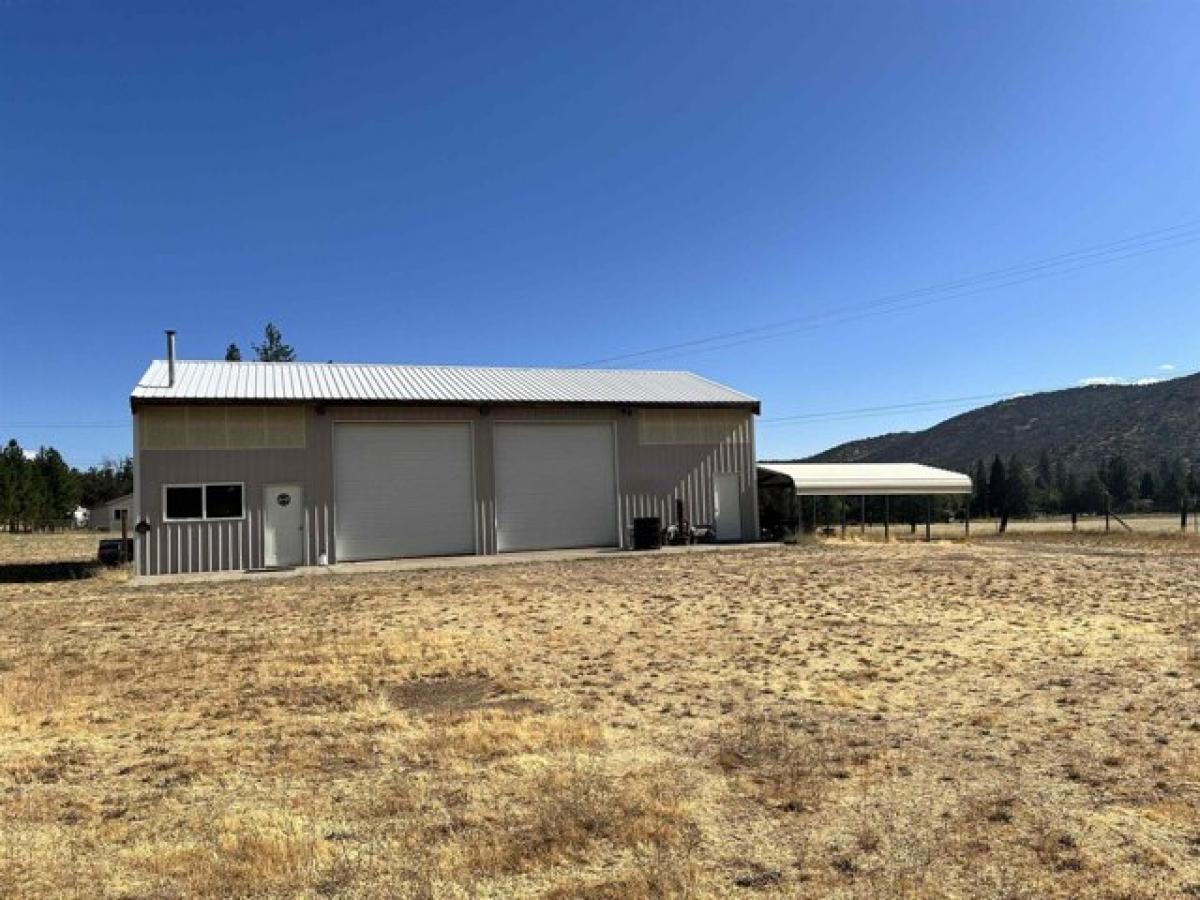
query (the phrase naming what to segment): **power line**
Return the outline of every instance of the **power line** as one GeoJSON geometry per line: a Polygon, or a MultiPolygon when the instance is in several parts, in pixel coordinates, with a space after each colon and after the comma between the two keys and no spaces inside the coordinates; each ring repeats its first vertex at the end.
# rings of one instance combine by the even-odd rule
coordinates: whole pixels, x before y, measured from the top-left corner
{"type": "MultiPolygon", "coordinates": [[[[1141,252],[1151,252],[1168,249],[1200,238],[1196,233],[1200,220],[1195,220],[1168,228],[1144,233],[1108,243],[1080,249],[1020,265],[993,270],[982,274],[936,285],[888,295],[871,301],[850,305],[825,313],[787,319],[752,328],[728,332],[593,361],[583,365],[591,365],[643,356],[656,355],[662,351],[696,346],[728,338],[753,335],[772,331],[797,323],[815,321],[859,310],[895,304],[914,297],[955,290],[1007,276],[1021,275],[1089,257],[1100,257],[1094,264],[1102,264],[1142,253],[1127,251],[1145,249],[1141,252]],[[1102,257],[1106,255],[1121,254],[1108,259],[1102,257]]],[[[1048,275],[1063,274],[1086,266],[1074,266],[1048,275]]],[[[1022,280],[994,285],[1000,287],[1022,280]]],[[[770,333],[763,338],[778,336],[770,333]]]]}
{"type": "Polygon", "coordinates": [[[104,423],[11,423],[0,425],[0,430],[16,429],[127,429],[131,428],[130,422],[108,424],[104,423]]]}
{"type": "Polygon", "coordinates": [[[1039,280],[1049,277],[1146,254],[1198,242],[1200,234],[1165,247],[1155,247],[1065,269],[1055,272],[988,285],[939,297],[935,297],[885,309],[868,310],[857,314],[827,314],[827,321],[818,321],[770,334],[733,340],[693,350],[660,355],[650,358],[661,360],[725,349],[759,341],[775,339],[834,325],[863,320],[877,316],[921,307],[1039,280]]]}
{"type": "MultiPolygon", "coordinates": [[[[850,419],[880,417],[907,411],[923,411],[960,406],[964,404],[991,401],[1015,400],[1027,395],[1065,390],[1085,385],[1071,385],[1063,387],[1055,387],[1021,391],[1007,391],[1000,393],[918,400],[901,403],[805,413],[759,419],[759,425],[778,426],[850,419]]],[[[1119,386],[1135,386],[1134,382],[1127,381],[1119,386]]]]}
{"type": "Polygon", "coordinates": [[[847,305],[825,312],[781,320],[771,323],[589,361],[575,367],[605,365],[613,362],[671,358],[722,349],[747,343],[781,337],[820,327],[918,307],[1021,284],[1151,253],[1160,252],[1200,241],[1200,220],[1191,220],[1171,227],[1145,232],[1118,240],[1091,246],[930,286],[887,295],[873,300],[847,305]]]}
{"type": "Polygon", "coordinates": [[[761,419],[760,424],[784,424],[853,416],[881,414],[964,403],[1015,398],[1018,394],[1031,392],[1009,392],[1004,393],[975,395],[914,401],[902,403],[791,415],[761,419]]]}

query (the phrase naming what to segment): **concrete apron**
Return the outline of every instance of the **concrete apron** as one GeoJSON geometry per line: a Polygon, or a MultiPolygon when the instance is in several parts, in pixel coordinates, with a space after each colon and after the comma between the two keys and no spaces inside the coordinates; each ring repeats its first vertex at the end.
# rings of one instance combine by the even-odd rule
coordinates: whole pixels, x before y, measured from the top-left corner
{"type": "Polygon", "coordinates": [[[614,548],[590,548],[513,552],[491,555],[469,555],[413,558],[340,563],[324,566],[310,566],[250,571],[245,570],[132,576],[128,584],[134,587],[199,583],[230,582],[361,574],[449,569],[586,560],[619,559],[690,553],[730,552],[769,549],[782,545],[768,542],[753,543],[728,543],[662,547],[656,550],[637,551],[614,548]]]}

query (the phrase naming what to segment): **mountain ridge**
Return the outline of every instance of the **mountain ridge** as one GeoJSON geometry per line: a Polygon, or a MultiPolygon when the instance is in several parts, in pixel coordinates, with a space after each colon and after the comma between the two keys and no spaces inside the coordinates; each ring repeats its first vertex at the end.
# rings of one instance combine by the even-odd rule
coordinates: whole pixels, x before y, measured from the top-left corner
{"type": "Polygon", "coordinates": [[[1015,455],[1032,465],[1044,451],[1074,472],[1092,472],[1113,456],[1122,456],[1137,470],[1150,470],[1163,460],[1181,459],[1185,465],[1200,461],[1200,372],[1154,383],[1139,385],[1092,385],[1024,395],[999,401],[952,417],[921,431],[897,432],[846,442],[802,460],[808,462],[917,462],[970,473],[976,461],[1015,455]]]}

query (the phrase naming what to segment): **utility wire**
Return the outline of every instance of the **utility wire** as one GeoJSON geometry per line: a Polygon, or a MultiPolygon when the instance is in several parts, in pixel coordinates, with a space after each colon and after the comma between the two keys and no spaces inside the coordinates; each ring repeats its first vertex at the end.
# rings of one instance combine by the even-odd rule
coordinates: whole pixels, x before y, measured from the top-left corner
{"type": "Polygon", "coordinates": [[[761,424],[783,424],[851,415],[885,413],[897,412],[935,406],[1011,398],[1015,399],[1021,393],[1034,393],[1032,392],[1010,392],[913,401],[903,403],[808,413],[760,419],[761,424]]]}
{"type": "Polygon", "coordinates": [[[973,289],[912,302],[885,309],[866,310],[859,313],[844,314],[830,313],[821,321],[815,321],[774,333],[737,339],[692,350],[661,354],[650,358],[658,360],[668,359],[720,350],[755,342],[776,339],[833,325],[853,322],[901,311],[913,309],[1035,281],[1054,276],[1164,250],[1195,243],[1200,241],[1200,234],[1165,246],[1160,246],[1129,253],[1048,273],[981,286],[973,289]]]}
{"type": "MultiPolygon", "coordinates": [[[[889,295],[818,314],[782,320],[772,323],[590,361],[572,367],[577,368],[645,357],[663,359],[724,349],[757,341],[774,339],[833,324],[848,322],[960,298],[1192,244],[1200,241],[1200,219],[1193,219],[1176,225],[1015,265],[991,270],[968,277],[889,295]]],[[[762,424],[771,424],[853,417],[864,417],[904,410],[1013,397],[1013,391],[1002,394],[978,395],[873,407],[763,419],[762,424]]],[[[1,426],[6,429],[120,429],[129,427],[129,423],[11,423],[1,426]]]]}
{"type": "Polygon", "coordinates": [[[9,423],[0,425],[0,429],[124,429],[132,428],[130,422],[106,424],[102,423],[30,423],[9,423]]]}
{"type": "MultiPolygon", "coordinates": [[[[972,395],[911,401],[902,403],[806,413],[759,419],[759,425],[782,426],[818,421],[834,421],[846,419],[879,417],[907,411],[923,411],[960,406],[964,404],[991,401],[1015,400],[1028,395],[1055,392],[1084,386],[1083,384],[1023,391],[1008,391],[1001,393],[972,395]]],[[[1136,386],[1132,381],[1115,386],[1136,386]]]]}
{"type": "MultiPolygon", "coordinates": [[[[881,411],[858,413],[849,412],[842,414],[828,414],[814,417],[810,419],[778,422],[759,422],[760,426],[769,427],[782,427],[806,424],[822,424],[841,421],[877,419],[896,414],[892,412],[881,411]]],[[[968,412],[977,407],[973,407],[969,401],[959,401],[942,404],[930,404],[917,409],[911,409],[906,412],[927,412],[960,410],[964,412],[968,412]]]]}
{"type": "Polygon", "coordinates": [[[1200,218],[1166,228],[1142,233],[1102,244],[1089,246],[1020,264],[992,270],[972,276],[843,306],[826,312],[791,318],[745,329],[741,329],[589,361],[575,367],[595,366],[624,361],[671,358],[784,336],[825,325],[908,309],[1067,273],[1150,253],[1168,250],[1200,240],[1200,218]]]}

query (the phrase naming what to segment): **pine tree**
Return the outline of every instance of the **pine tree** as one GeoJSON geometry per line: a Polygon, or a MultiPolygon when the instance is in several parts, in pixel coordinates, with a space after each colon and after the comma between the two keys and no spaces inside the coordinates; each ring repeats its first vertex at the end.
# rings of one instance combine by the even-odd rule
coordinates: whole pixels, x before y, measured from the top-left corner
{"type": "Polygon", "coordinates": [[[973,493],[970,501],[972,514],[977,518],[985,518],[988,514],[988,481],[986,468],[982,460],[977,460],[973,482],[973,493]]]}
{"type": "Polygon", "coordinates": [[[242,355],[240,349],[236,343],[231,342],[227,347],[225,352],[224,359],[226,361],[242,361],[242,355]]]}
{"type": "MultiPolygon", "coordinates": [[[[0,453],[0,522],[15,530],[13,519],[15,507],[15,491],[17,474],[10,458],[9,447],[0,453]]],[[[10,441],[10,446],[15,443],[10,441]]]]}
{"type": "Polygon", "coordinates": [[[1074,472],[1070,472],[1064,476],[1064,480],[1061,492],[1063,511],[1073,515],[1081,512],[1081,501],[1078,480],[1074,472]]]}
{"type": "Polygon", "coordinates": [[[1107,495],[1106,486],[1097,473],[1092,473],[1085,481],[1081,490],[1079,504],[1082,511],[1097,514],[1104,512],[1107,495]]]}
{"type": "Polygon", "coordinates": [[[268,322],[264,330],[264,343],[252,345],[259,361],[270,362],[290,362],[295,360],[295,352],[291,346],[283,343],[280,330],[272,323],[268,322]]]}
{"type": "Polygon", "coordinates": [[[1101,476],[1110,496],[1114,508],[1118,510],[1125,509],[1134,497],[1135,493],[1132,475],[1128,464],[1124,457],[1117,455],[1109,460],[1101,476]]]}
{"type": "Polygon", "coordinates": [[[1007,492],[1005,467],[999,456],[995,455],[991,468],[988,483],[988,504],[990,514],[1001,518],[1000,531],[1004,531],[1007,526],[1007,492]]]}
{"type": "Polygon", "coordinates": [[[1153,501],[1157,494],[1157,486],[1153,474],[1148,470],[1143,472],[1139,484],[1138,495],[1140,499],[1153,501]]]}
{"type": "Polygon", "coordinates": [[[1179,509],[1187,492],[1187,476],[1181,462],[1177,459],[1170,462],[1164,460],[1160,468],[1160,476],[1156,501],[1162,508],[1173,511],[1179,509]]]}
{"type": "Polygon", "coordinates": [[[77,476],[54,447],[41,447],[33,462],[38,505],[37,524],[44,528],[64,526],[78,504],[80,491],[77,476]]]}
{"type": "Polygon", "coordinates": [[[1064,460],[1061,458],[1055,459],[1054,472],[1054,487],[1065,500],[1068,478],[1068,474],[1064,460]]]}
{"type": "Polygon", "coordinates": [[[1065,470],[1060,459],[1054,464],[1048,451],[1043,449],[1040,454],[1033,483],[1029,497],[1030,512],[1037,511],[1049,514],[1056,514],[1062,510],[1062,481],[1065,477],[1065,470]]]}
{"type": "Polygon", "coordinates": [[[119,460],[105,459],[97,466],[93,466],[78,474],[80,489],[80,504],[89,508],[132,492],[133,485],[132,472],[132,458],[127,456],[119,460]]]}
{"type": "Polygon", "coordinates": [[[1004,518],[1005,526],[1010,515],[1020,518],[1029,516],[1031,511],[1030,497],[1031,493],[1031,487],[1028,473],[1020,459],[1014,455],[1010,459],[1006,469],[1005,495],[1006,499],[1004,518]]]}
{"type": "Polygon", "coordinates": [[[30,463],[26,458],[23,450],[15,440],[10,440],[0,455],[5,475],[0,482],[0,490],[4,491],[0,503],[10,531],[14,532],[29,524],[32,510],[30,463]]]}
{"type": "Polygon", "coordinates": [[[1037,465],[1035,481],[1035,486],[1040,490],[1044,491],[1050,489],[1054,486],[1054,473],[1049,453],[1044,448],[1040,453],[1037,465]]]}

